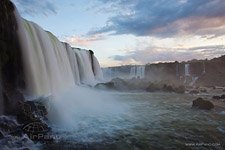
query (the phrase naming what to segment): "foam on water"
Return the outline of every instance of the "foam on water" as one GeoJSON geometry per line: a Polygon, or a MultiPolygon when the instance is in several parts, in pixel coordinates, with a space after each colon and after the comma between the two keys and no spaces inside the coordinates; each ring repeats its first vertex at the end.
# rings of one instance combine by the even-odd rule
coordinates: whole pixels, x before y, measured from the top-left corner
{"type": "Polygon", "coordinates": [[[100,140],[100,137],[105,136],[111,136],[115,130],[125,128],[124,126],[118,126],[120,123],[120,121],[124,121],[122,117],[128,109],[126,104],[118,101],[115,97],[113,98],[112,94],[106,92],[98,91],[91,89],[87,87],[74,87],[69,90],[58,96],[51,102],[50,107],[51,105],[49,117],[52,124],[54,132],[61,132],[60,136],[63,138],[73,138],[80,141],[100,140]]]}

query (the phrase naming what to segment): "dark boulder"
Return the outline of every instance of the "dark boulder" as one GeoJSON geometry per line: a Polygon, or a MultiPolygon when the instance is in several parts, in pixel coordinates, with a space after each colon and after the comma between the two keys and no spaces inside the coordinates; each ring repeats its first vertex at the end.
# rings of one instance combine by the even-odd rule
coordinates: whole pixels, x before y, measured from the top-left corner
{"type": "Polygon", "coordinates": [[[49,134],[51,130],[52,129],[48,126],[47,121],[46,114],[47,116],[47,110],[43,104],[39,102],[33,101],[28,101],[26,102],[22,102],[19,104],[19,108],[20,108],[18,112],[17,117],[18,122],[22,124],[23,125],[22,128],[23,132],[26,133],[31,140],[36,141],[43,142],[50,141],[54,140],[51,138],[45,139],[45,137],[50,137],[49,134]]]}
{"type": "Polygon", "coordinates": [[[225,95],[223,95],[225,94],[221,95],[220,99],[221,97],[221,99],[225,99],[225,95]]]}
{"type": "Polygon", "coordinates": [[[214,96],[211,98],[218,100],[220,99],[220,96],[214,96]]]}
{"type": "Polygon", "coordinates": [[[108,82],[104,83],[98,83],[95,87],[95,88],[100,89],[115,89],[115,87],[114,82],[108,82]]]}
{"type": "Polygon", "coordinates": [[[162,91],[167,92],[174,92],[174,88],[170,85],[167,85],[165,84],[162,89],[162,91]]]}
{"type": "Polygon", "coordinates": [[[2,135],[12,135],[17,136],[17,135],[21,136],[22,130],[20,128],[20,123],[19,125],[14,117],[2,116],[0,118],[0,131],[2,135]]]}
{"type": "Polygon", "coordinates": [[[191,94],[199,94],[199,91],[197,90],[192,90],[188,93],[191,94]]]}
{"type": "Polygon", "coordinates": [[[161,89],[159,85],[152,83],[146,88],[147,93],[148,92],[154,92],[162,90],[161,89]]]}
{"type": "Polygon", "coordinates": [[[224,94],[220,96],[213,96],[212,98],[217,100],[224,99],[225,99],[225,95],[224,94]]]}
{"type": "Polygon", "coordinates": [[[20,123],[25,124],[33,122],[40,122],[44,120],[47,120],[46,116],[47,114],[47,110],[43,104],[36,102],[32,101],[29,101],[25,102],[20,102],[19,107],[18,113],[17,114],[17,118],[20,123]]]}
{"type": "Polygon", "coordinates": [[[4,134],[0,131],[0,141],[3,137],[4,139],[4,134]]]}
{"type": "Polygon", "coordinates": [[[175,88],[174,87],[174,92],[177,93],[181,94],[185,93],[186,89],[185,86],[181,85],[182,86],[179,86],[175,88]]]}
{"type": "Polygon", "coordinates": [[[200,92],[202,93],[206,93],[209,92],[205,89],[201,89],[200,92]]]}
{"type": "Polygon", "coordinates": [[[126,80],[119,78],[115,78],[110,81],[113,82],[116,90],[123,91],[128,91],[130,88],[128,82],[126,80]]]}
{"type": "Polygon", "coordinates": [[[6,88],[5,90],[4,88],[3,94],[4,102],[3,100],[4,106],[4,113],[7,115],[17,115],[19,108],[19,104],[25,100],[23,94],[19,91],[15,89],[6,88]]]}
{"type": "Polygon", "coordinates": [[[210,110],[214,108],[214,106],[212,102],[205,100],[201,98],[197,98],[197,99],[193,101],[192,107],[195,108],[206,110],[210,110]]]}

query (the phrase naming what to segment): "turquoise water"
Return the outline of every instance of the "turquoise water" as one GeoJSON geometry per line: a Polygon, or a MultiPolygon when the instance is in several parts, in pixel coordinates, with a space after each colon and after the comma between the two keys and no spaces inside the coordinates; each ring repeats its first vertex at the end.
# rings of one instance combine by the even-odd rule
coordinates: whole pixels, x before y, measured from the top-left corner
{"type": "MultiPolygon", "coordinates": [[[[146,149],[225,149],[225,115],[217,110],[207,111],[191,109],[192,101],[196,98],[190,95],[186,94],[152,93],[110,93],[114,98],[112,104],[114,104],[111,111],[100,111],[100,113],[95,113],[91,112],[78,115],[75,117],[77,124],[72,128],[67,128],[53,127],[53,133],[59,137],[54,143],[44,145],[43,149],[103,149],[101,150],[110,149],[114,150],[117,149],[127,150],[132,149],[139,150],[146,149]]],[[[108,103],[106,98],[106,103],[108,103]]],[[[100,107],[99,109],[104,109],[100,107]]]]}

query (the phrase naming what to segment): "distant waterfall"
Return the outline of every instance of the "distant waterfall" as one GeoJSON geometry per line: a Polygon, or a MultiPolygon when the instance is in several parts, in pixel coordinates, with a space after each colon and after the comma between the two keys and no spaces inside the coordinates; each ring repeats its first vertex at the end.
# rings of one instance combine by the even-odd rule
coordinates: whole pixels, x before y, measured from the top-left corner
{"type": "Polygon", "coordinates": [[[136,77],[136,67],[134,66],[133,65],[130,69],[130,76],[131,78],[136,77]]]}
{"type": "Polygon", "coordinates": [[[115,67],[103,68],[102,71],[103,69],[104,79],[106,80],[110,80],[114,78],[130,79],[133,78],[144,78],[145,76],[145,66],[143,65],[144,66],[138,65],[140,66],[121,66],[115,67]]]}
{"type": "Polygon", "coordinates": [[[130,70],[130,76],[131,78],[135,78],[139,77],[140,78],[144,78],[145,74],[145,66],[132,66],[130,70]]]}
{"type": "Polygon", "coordinates": [[[185,64],[185,76],[190,76],[190,69],[189,71],[190,64],[185,64]]]}
{"type": "Polygon", "coordinates": [[[176,64],[176,76],[179,77],[180,76],[179,71],[179,64],[176,64]]]}
{"type": "Polygon", "coordinates": [[[94,62],[93,66],[96,71],[96,77],[94,74],[92,67],[90,52],[86,50],[74,49],[68,44],[63,43],[58,40],[54,35],[49,32],[44,31],[43,29],[36,24],[25,20],[20,17],[17,11],[15,13],[18,24],[18,34],[21,46],[23,59],[24,68],[26,83],[26,93],[29,95],[39,96],[44,95],[53,94],[81,83],[83,84],[94,85],[97,83],[97,80],[101,80],[102,76],[101,70],[98,61],[94,56],[94,62]]]}
{"type": "Polygon", "coordinates": [[[206,73],[205,62],[203,62],[203,70],[202,74],[205,74],[206,73]]]}

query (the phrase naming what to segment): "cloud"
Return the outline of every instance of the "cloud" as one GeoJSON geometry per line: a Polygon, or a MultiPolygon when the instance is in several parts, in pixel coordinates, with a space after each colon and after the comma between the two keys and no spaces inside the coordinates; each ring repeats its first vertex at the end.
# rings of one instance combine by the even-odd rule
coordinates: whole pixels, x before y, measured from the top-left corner
{"type": "Polygon", "coordinates": [[[42,14],[43,15],[48,16],[50,14],[56,14],[56,7],[53,0],[12,0],[15,4],[22,15],[23,14],[33,16],[42,14]]]}
{"type": "Polygon", "coordinates": [[[128,62],[132,60],[132,61],[137,63],[138,64],[143,64],[159,62],[181,61],[185,61],[195,59],[203,59],[215,57],[219,56],[224,55],[225,51],[225,46],[223,45],[214,45],[210,46],[206,46],[187,48],[175,48],[155,47],[148,47],[142,50],[137,50],[125,53],[127,54],[125,55],[115,55],[110,57],[111,60],[122,62],[128,62]]]}
{"type": "Polygon", "coordinates": [[[64,38],[65,42],[69,43],[70,45],[79,46],[86,46],[93,42],[101,40],[103,40],[106,38],[102,35],[98,34],[90,36],[87,37],[79,36],[74,36],[66,37],[64,38]]]}
{"type": "Polygon", "coordinates": [[[160,0],[120,0],[108,1],[110,0],[98,0],[111,6],[110,8],[114,11],[116,7],[118,12],[114,16],[109,19],[106,25],[100,28],[91,31],[87,34],[105,33],[110,32],[110,34],[132,34],[138,36],[147,36],[168,37],[181,34],[208,35],[208,34],[218,36],[225,33],[225,0],[160,0]]]}

